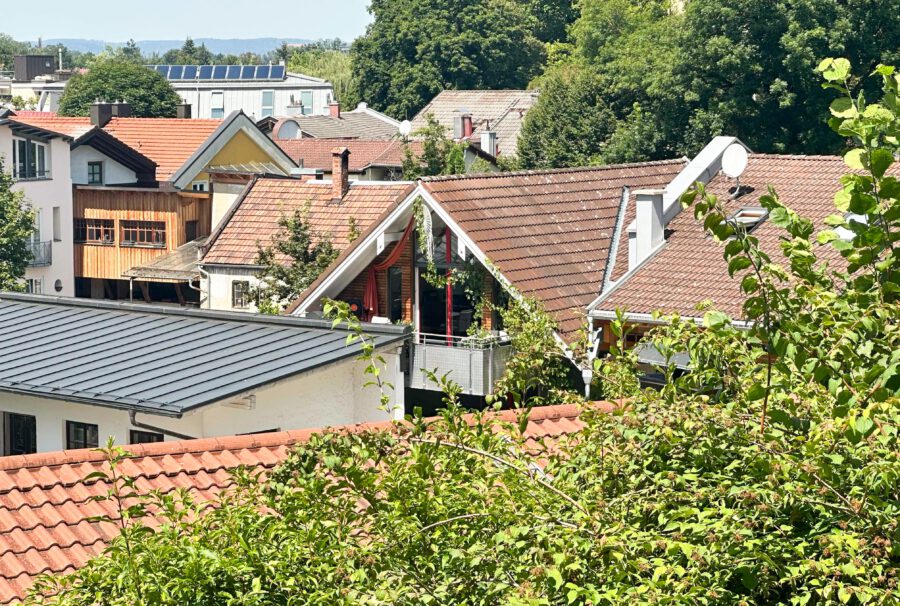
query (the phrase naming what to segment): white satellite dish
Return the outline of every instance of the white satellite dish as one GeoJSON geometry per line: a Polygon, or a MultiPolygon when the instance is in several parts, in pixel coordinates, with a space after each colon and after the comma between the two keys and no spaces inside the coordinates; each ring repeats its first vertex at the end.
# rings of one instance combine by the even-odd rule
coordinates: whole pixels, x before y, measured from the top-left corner
{"type": "Polygon", "coordinates": [[[405,120],[401,122],[399,128],[399,132],[403,137],[407,137],[410,135],[412,128],[411,122],[409,120],[405,120]]]}
{"type": "Polygon", "coordinates": [[[734,143],[727,147],[722,156],[722,171],[727,176],[735,179],[739,178],[746,169],[748,162],[748,154],[746,148],[739,143],[734,143]]]}

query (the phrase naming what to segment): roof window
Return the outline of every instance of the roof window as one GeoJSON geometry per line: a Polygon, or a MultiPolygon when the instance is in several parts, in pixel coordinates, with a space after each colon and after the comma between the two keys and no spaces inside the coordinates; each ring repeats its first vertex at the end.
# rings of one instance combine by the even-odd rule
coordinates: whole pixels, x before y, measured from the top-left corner
{"type": "Polygon", "coordinates": [[[761,207],[742,207],[730,217],[728,218],[728,222],[737,229],[740,225],[745,233],[750,233],[768,217],[768,210],[761,207]]]}

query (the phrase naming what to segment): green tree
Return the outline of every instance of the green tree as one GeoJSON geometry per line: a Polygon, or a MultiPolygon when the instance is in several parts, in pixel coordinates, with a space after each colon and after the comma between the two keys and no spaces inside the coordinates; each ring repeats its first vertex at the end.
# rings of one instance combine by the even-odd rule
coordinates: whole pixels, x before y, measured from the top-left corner
{"type": "Polygon", "coordinates": [[[292,50],[287,63],[289,71],[298,72],[324,79],[332,83],[336,99],[347,109],[354,107],[362,100],[358,96],[358,86],[353,77],[351,59],[348,53],[315,45],[292,50]]]}
{"type": "Polygon", "coordinates": [[[259,310],[263,313],[278,314],[314,281],[338,256],[341,251],[333,246],[329,235],[317,233],[309,224],[309,206],[305,209],[279,219],[280,232],[267,247],[259,246],[256,263],[263,268],[256,274],[259,284],[251,289],[251,296],[257,303],[259,310]]]}
{"type": "Polygon", "coordinates": [[[403,178],[407,180],[414,180],[421,177],[432,176],[462,174],[466,173],[465,160],[465,152],[466,144],[455,142],[448,137],[445,129],[432,114],[427,114],[425,125],[413,133],[417,141],[421,143],[422,151],[417,155],[408,141],[404,143],[403,178]]]}
{"type": "Polygon", "coordinates": [[[109,101],[123,100],[131,104],[134,116],[139,117],[174,117],[180,98],[165,78],[156,72],[131,61],[115,58],[98,58],[91,66],[87,73],[74,75],[70,80],[60,100],[59,114],[67,116],[88,116],[90,105],[98,99],[109,101]]]}
{"type": "Polygon", "coordinates": [[[4,169],[2,158],[0,158],[0,291],[9,290],[21,290],[27,264],[31,259],[31,253],[26,241],[34,229],[35,216],[22,192],[11,190],[15,180],[4,169]]]}
{"type": "Polygon", "coordinates": [[[197,46],[189,36],[180,49],[172,49],[166,52],[163,56],[164,62],[170,64],[203,65],[207,65],[213,63],[213,54],[206,48],[205,43],[197,46]]]}
{"type": "Polygon", "coordinates": [[[522,88],[539,72],[544,56],[543,46],[535,35],[536,20],[518,0],[373,0],[369,9],[374,18],[365,35],[354,41],[351,53],[359,98],[364,100],[374,108],[399,118],[411,118],[438,92],[445,89],[522,88]]]}

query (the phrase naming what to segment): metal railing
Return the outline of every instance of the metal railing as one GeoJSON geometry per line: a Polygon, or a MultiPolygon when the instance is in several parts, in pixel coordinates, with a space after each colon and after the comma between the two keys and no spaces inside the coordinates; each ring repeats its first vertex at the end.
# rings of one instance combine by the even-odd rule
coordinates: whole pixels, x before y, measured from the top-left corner
{"type": "Polygon", "coordinates": [[[434,371],[439,376],[449,373],[448,378],[459,384],[465,394],[484,395],[492,393],[494,383],[502,376],[512,350],[509,340],[498,336],[484,337],[462,337],[425,333],[415,333],[412,349],[412,367],[409,374],[411,388],[434,390],[441,389],[428,376],[427,371],[434,371]]]}
{"type": "Polygon", "coordinates": [[[31,259],[28,264],[33,267],[42,266],[48,266],[52,264],[52,241],[45,241],[41,242],[29,242],[29,247],[31,255],[31,259]]]}

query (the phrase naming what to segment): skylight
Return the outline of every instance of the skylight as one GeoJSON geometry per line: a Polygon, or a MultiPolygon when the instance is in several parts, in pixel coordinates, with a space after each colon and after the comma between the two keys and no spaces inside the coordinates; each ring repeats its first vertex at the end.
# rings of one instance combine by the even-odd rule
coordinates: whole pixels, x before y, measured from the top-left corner
{"type": "Polygon", "coordinates": [[[752,231],[766,219],[768,215],[768,211],[761,207],[742,207],[728,219],[728,222],[737,228],[737,226],[742,226],[744,231],[748,233],[752,231]]]}

